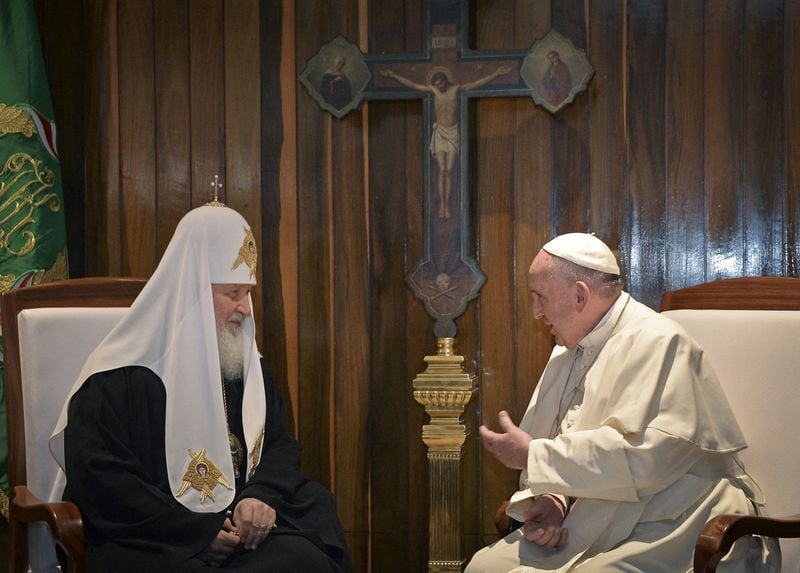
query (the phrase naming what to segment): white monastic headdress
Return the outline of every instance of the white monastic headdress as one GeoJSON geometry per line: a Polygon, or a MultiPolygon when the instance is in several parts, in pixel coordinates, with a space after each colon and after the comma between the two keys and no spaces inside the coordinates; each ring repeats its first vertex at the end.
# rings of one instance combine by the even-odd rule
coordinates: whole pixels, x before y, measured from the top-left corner
{"type": "Polygon", "coordinates": [[[620,269],[615,255],[607,245],[593,234],[583,233],[567,233],[556,237],[544,245],[542,249],[550,254],[563,258],[583,267],[615,275],[620,275],[620,269]]]}
{"type": "MultiPolygon", "coordinates": [[[[256,284],[256,246],[249,225],[239,213],[217,202],[191,210],[181,221],[156,270],[125,316],[90,356],[72,390],[50,441],[51,449],[60,466],[64,467],[63,432],[67,423],[67,406],[72,396],[92,374],[130,365],[146,366],[162,379],[167,393],[165,443],[169,479],[173,495],[187,508],[200,512],[217,512],[231,504],[235,492],[223,484],[213,490],[214,499],[194,487],[187,487],[186,474],[197,464],[199,453],[218,469],[224,481],[232,487],[235,483],[224,404],[211,283],[256,284]]],[[[263,379],[251,315],[241,324],[245,342],[243,420],[249,467],[260,455],[266,408],[263,379]]]]}

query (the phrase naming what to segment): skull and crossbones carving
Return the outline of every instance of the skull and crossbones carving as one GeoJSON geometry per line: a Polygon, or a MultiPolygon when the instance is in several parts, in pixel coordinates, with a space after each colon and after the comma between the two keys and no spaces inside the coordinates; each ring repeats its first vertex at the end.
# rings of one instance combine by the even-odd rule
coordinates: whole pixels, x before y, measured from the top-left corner
{"type": "Polygon", "coordinates": [[[451,286],[451,277],[446,273],[441,272],[437,275],[435,279],[436,288],[440,291],[434,294],[430,298],[431,301],[443,296],[454,301],[455,297],[451,294],[456,288],[456,286],[451,286]]]}

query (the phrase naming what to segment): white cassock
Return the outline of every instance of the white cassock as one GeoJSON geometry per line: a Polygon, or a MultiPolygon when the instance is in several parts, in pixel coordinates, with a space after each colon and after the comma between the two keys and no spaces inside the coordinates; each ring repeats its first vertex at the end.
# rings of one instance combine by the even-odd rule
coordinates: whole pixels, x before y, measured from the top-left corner
{"type": "MultiPolygon", "coordinates": [[[[475,554],[466,573],[559,571],[641,571],[647,573],[672,573],[690,571],[694,544],[700,530],[709,518],[721,513],[755,514],[754,502],[761,501],[757,486],[747,475],[736,453],[747,445],[721,387],[701,349],[679,325],[623,293],[598,325],[574,350],[556,346],[519,427],[534,438],[530,443],[527,468],[521,472],[520,489],[512,497],[507,513],[520,522],[533,497],[549,492],[572,500],[564,525],[570,535],[565,546],[554,551],[524,540],[520,529],[475,554]]],[[[766,550],[760,540],[741,539],[719,571],[774,571],[775,549],[766,550]]]]}

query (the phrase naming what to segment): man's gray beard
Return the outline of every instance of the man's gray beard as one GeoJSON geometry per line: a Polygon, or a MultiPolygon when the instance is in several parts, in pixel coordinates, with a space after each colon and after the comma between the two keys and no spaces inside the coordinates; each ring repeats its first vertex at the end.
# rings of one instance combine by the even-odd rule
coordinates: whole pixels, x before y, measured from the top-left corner
{"type": "Polygon", "coordinates": [[[242,379],[243,375],[244,349],[243,344],[243,335],[240,328],[235,334],[224,328],[217,331],[220,364],[223,377],[226,380],[237,380],[242,379]]]}

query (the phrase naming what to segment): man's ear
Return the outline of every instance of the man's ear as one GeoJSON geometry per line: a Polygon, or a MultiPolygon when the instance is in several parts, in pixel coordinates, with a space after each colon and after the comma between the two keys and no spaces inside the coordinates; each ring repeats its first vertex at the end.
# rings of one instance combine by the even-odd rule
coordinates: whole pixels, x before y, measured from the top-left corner
{"type": "Polygon", "coordinates": [[[590,294],[590,291],[588,286],[585,282],[581,281],[576,281],[576,303],[579,309],[584,308],[588,302],[590,294]]]}

